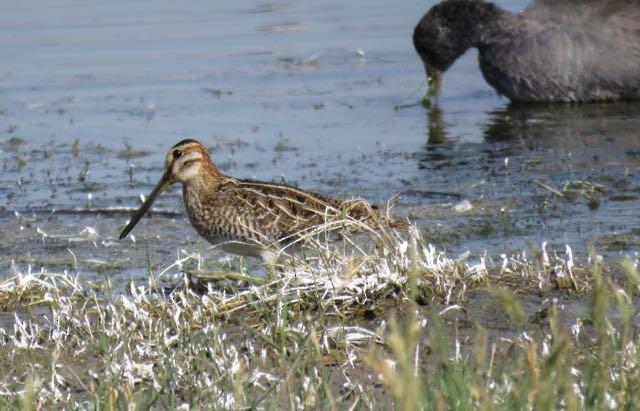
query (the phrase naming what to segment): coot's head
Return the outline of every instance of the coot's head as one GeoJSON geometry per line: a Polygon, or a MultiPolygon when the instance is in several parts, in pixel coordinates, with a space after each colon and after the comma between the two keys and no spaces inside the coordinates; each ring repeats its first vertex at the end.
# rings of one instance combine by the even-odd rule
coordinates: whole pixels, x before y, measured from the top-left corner
{"type": "Polygon", "coordinates": [[[423,62],[427,73],[428,89],[427,95],[437,95],[439,92],[442,74],[467,50],[471,47],[478,46],[481,40],[482,30],[486,27],[499,15],[501,10],[495,5],[479,0],[446,0],[432,7],[422,18],[415,27],[413,35],[413,42],[416,50],[423,62]]]}

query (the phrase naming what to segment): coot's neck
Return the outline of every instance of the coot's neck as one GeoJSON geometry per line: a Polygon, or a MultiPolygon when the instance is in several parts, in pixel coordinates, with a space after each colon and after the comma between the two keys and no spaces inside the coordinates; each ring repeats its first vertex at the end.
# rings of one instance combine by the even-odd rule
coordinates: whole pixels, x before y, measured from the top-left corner
{"type": "Polygon", "coordinates": [[[492,3],[486,3],[481,1],[471,0],[460,0],[450,2],[451,6],[449,21],[454,25],[453,29],[460,33],[460,40],[466,43],[467,47],[475,47],[479,48],[492,42],[504,40],[513,34],[514,21],[517,17],[510,12],[503,9],[492,3]]]}

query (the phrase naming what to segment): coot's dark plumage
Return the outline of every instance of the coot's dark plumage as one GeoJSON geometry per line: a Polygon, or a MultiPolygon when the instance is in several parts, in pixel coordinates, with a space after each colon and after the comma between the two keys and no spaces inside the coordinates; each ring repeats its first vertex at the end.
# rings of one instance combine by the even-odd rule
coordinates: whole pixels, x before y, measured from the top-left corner
{"type": "Polygon", "coordinates": [[[535,0],[522,13],[514,14],[491,3],[480,0],[446,0],[431,8],[415,27],[413,38],[415,47],[425,65],[428,78],[436,84],[434,92],[438,92],[441,73],[447,70],[468,48],[478,48],[480,68],[487,82],[501,94],[514,101],[567,102],[598,101],[625,98],[640,98],[640,0],[535,0]]]}

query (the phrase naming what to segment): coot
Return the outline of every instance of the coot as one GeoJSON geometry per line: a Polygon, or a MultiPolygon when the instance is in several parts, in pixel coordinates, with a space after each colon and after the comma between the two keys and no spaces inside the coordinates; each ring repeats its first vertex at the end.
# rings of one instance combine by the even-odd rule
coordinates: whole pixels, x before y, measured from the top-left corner
{"type": "Polygon", "coordinates": [[[501,94],[516,102],[581,102],[640,97],[640,0],[536,0],[520,13],[516,14],[503,9],[492,3],[479,0],[446,0],[432,7],[422,18],[415,28],[413,36],[414,45],[425,66],[430,87],[426,99],[439,93],[441,76],[464,52],[473,47],[478,48],[480,68],[487,82],[501,94]]]}

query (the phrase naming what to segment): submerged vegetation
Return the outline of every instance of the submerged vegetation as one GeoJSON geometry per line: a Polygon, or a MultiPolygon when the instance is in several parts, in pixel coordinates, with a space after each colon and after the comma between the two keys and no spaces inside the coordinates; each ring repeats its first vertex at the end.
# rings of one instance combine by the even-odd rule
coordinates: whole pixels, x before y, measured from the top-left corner
{"type": "Polygon", "coordinates": [[[230,280],[211,280],[211,274],[184,268],[201,262],[201,253],[186,255],[158,273],[151,271],[146,284],[130,282],[125,293],[114,290],[110,282],[91,283],[69,273],[31,272],[29,267],[12,266],[12,276],[0,284],[0,402],[2,408],[41,409],[64,404],[72,408],[234,408],[347,409],[393,407],[400,409],[535,409],[628,408],[639,400],[636,387],[640,382],[637,354],[640,339],[636,330],[637,261],[625,260],[618,271],[625,275],[614,281],[594,252],[584,265],[575,261],[569,248],[563,256],[547,252],[546,247],[493,262],[464,255],[454,259],[425,243],[413,229],[407,234],[383,233],[367,248],[347,237],[343,247],[330,247],[321,241],[313,242],[312,257],[287,261],[274,281],[246,281],[242,272],[230,280]],[[468,292],[487,292],[499,305],[507,333],[472,320],[468,292]],[[591,301],[582,317],[568,318],[561,300],[579,297],[591,301]],[[519,297],[526,288],[551,297],[535,309],[525,309],[519,297]]]}

